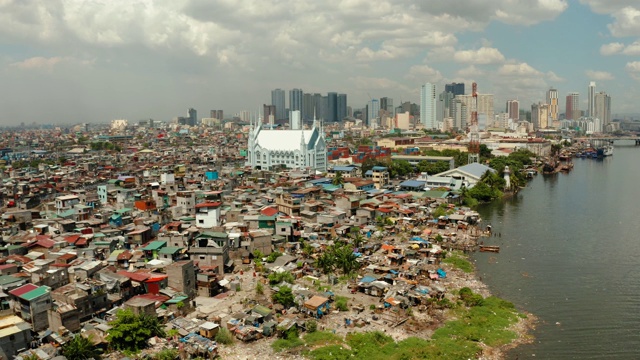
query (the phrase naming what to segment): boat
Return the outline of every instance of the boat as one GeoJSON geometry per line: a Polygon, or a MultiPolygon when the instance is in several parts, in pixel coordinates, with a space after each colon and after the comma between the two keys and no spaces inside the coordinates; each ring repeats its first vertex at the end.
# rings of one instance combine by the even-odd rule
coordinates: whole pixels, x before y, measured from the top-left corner
{"type": "Polygon", "coordinates": [[[613,154],[614,147],[611,145],[607,145],[606,147],[605,145],[603,152],[603,156],[612,156],[613,154]]]}
{"type": "Polygon", "coordinates": [[[480,245],[479,247],[479,251],[482,252],[490,252],[499,253],[500,249],[500,247],[498,246],[484,245],[480,245]]]}

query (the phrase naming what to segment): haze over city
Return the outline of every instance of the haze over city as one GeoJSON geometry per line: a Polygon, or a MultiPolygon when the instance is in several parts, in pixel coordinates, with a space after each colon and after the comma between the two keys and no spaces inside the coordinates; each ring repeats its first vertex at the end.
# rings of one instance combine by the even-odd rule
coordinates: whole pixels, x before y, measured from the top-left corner
{"type": "Polygon", "coordinates": [[[518,97],[524,109],[543,99],[550,86],[558,89],[561,110],[567,93],[580,92],[582,109],[586,107],[586,91],[590,81],[596,81],[598,91],[606,91],[613,99],[613,114],[637,113],[638,83],[640,79],[640,3],[630,0],[551,0],[435,1],[385,0],[377,2],[354,0],[317,2],[269,1],[111,1],[99,3],[66,0],[42,1],[5,0],[0,2],[0,75],[0,126],[24,123],[108,122],[115,118],[169,120],[193,106],[204,114],[210,109],[224,109],[226,115],[245,110],[259,112],[263,103],[270,103],[272,89],[302,88],[305,92],[336,92],[348,94],[348,106],[362,108],[370,98],[390,97],[400,101],[419,102],[421,83],[436,83],[439,93],[448,82],[478,83],[480,92],[494,94],[497,109],[509,99],[518,97]]]}

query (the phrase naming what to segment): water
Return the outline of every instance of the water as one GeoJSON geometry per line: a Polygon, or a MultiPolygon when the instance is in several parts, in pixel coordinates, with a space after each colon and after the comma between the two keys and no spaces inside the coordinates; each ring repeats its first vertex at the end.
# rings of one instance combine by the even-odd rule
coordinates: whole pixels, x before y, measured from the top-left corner
{"type": "Polygon", "coordinates": [[[479,274],[495,294],[515,303],[518,307],[536,315],[540,320],[534,333],[535,343],[519,347],[508,354],[508,358],[563,359],[640,359],[640,199],[638,187],[640,176],[640,149],[633,147],[617,147],[613,156],[602,160],[586,159],[574,159],[575,168],[571,173],[548,176],[539,175],[515,198],[493,203],[479,209],[485,224],[490,223],[496,233],[501,233],[501,237],[485,239],[486,244],[501,246],[500,254],[478,253],[474,255],[479,274]]]}

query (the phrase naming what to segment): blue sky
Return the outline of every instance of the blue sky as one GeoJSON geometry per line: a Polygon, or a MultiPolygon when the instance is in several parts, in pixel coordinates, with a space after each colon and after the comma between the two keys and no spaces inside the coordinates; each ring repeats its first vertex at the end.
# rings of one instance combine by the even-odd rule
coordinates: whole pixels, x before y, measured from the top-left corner
{"type": "Polygon", "coordinates": [[[418,102],[420,83],[434,82],[440,91],[446,82],[478,82],[480,92],[495,94],[495,110],[502,110],[507,99],[520,98],[522,109],[543,100],[550,85],[558,89],[562,110],[567,92],[578,91],[584,104],[588,81],[597,81],[597,91],[605,91],[613,97],[613,113],[640,113],[636,99],[640,97],[640,0],[377,0],[329,0],[325,1],[277,0],[122,0],[96,1],[64,0],[0,0],[0,124],[107,122],[115,118],[168,120],[185,114],[188,107],[195,107],[202,118],[211,109],[223,109],[227,115],[244,110],[255,112],[270,99],[271,88],[301,88],[307,92],[347,92],[350,107],[363,107],[370,96],[418,102]]]}

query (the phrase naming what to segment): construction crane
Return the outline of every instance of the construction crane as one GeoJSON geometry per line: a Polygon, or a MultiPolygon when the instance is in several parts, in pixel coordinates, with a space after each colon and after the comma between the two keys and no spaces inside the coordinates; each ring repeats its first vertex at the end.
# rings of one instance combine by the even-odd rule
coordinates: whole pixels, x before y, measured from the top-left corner
{"type": "Polygon", "coordinates": [[[472,87],[471,112],[471,123],[469,129],[469,137],[468,160],[469,164],[479,162],[480,146],[480,141],[478,125],[477,96],[477,83],[473,82],[472,87]]]}

